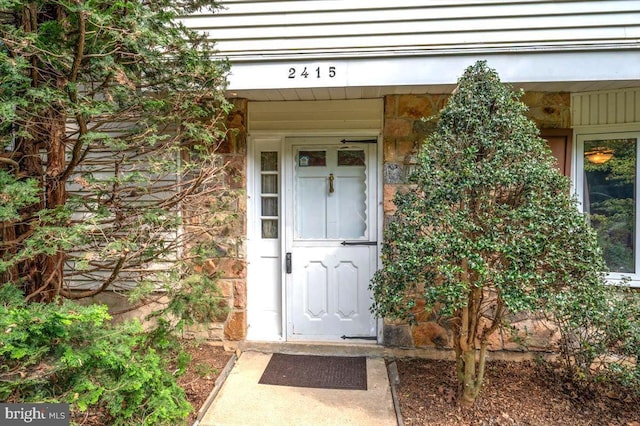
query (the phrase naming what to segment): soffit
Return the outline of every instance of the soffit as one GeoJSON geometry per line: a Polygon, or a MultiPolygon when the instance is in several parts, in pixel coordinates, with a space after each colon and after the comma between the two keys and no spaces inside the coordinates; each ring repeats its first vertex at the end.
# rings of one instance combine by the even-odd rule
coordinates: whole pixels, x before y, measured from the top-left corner
{"type": "MultiPolygon", "coordinates": [[[[449,85],[383,86],[373,87],[335,87],[331,88],[267,89],[241,90],[228,91],[228,97],[243,98],[253,101],[302,101],[325,100],[370,99],[381,98],[388,95],[421,94],[442,94],[451,93],[455,87],[454,83],[449,85]]],[[[535,83],[520,83],[513,84],[513,88],[529,91],[554,92],[565,92],[576,93],[590,91],[601,91],[640,87],[640,80],[626,80],[622,81],[595,81],[535,83]]]]}

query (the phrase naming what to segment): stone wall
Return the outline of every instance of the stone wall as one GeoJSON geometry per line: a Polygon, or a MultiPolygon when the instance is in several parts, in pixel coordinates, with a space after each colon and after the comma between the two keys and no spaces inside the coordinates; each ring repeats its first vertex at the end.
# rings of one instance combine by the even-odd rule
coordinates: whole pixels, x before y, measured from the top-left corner
{"type": "Polygon", "coordinates": [[[228,131],[227,136],[217,151],[220,156],[220,163],[226,165],[222,181],[218,183],[222,189],[214,199],[203,200],[208,212],[201,221],[205,222],[192,225],[199,228],[201,243],[207,246],[214,255],[205,261],[197,272],[218,277],[218,286],[225,301],[226,313],[215,322],[191,326],[186,331],[186,336],[214,341],[235,341],[244,340],[246,333],[246,249],[245,245],[246,227],[246,170],[247,136],[246,123],[247,101],[243,99],[231,99],[235,109],[227,116],[226,125],[228,131]],[[207,231],[202,231],[203,226],[207,231]]]}
{"type": "MultiPolygon", "coordinates": [[[[445,94],[429,94],[425,95],[394,95],[385,97],[383,140],[384,146],[383,162],[384,166],[384,212],[386,224],[395,210],[393,199],[396,192],[404,187],[406,173],[420,144],[435,128],[435,120],[422,119],[435,116],[446,103],[449,95],[445,94]]],[[[451,333],[445,321],[432,313],[423,311],[417,307],[417,325],[411,325],[396,321],[385,320],[383,333],[385,345],[391,346],[425,348],[423,347],[450,347],[451,333]]],[[[522,315],[512,318],[514,330],[499,330],[490,341],[490,350],[545,350],[551,347],[559,337],[557,331],[551,328],[545,319],[522,315]]],[[[561,129],[570,127],[570,93],[527,92],[522,99],[529,108],[528,117],[534,121],[540,129],[561,129]]]]}
{"type": "Polygon", "coordinates": [[[235,200],[232,211],[228,212],[233,216],[233,221],[229,225],[229,233],[226,239],[234,248],[228,252],[227,256],[218,260],[217,269],[222,272],[221,288],[224,294],[229,300],[229,306],[230,310],[222,328],[223,334],[214,337],[227,340],[243,340],[246,335],[247,316],[246,311],[247,289],[246,274],[246,226],[247,220],[246,193],[247,129],[246,125],[247,99],[233,99],[235,108],[227,119],[227,127],[230,131],[226,141],[227,146],[220,150],[229,166],[227,175],[229,179],[227,183],[234,195],[235,200]]]}
{"type": "MultiPolygon", "coordinates": [[[[220,249],[221,256],[207,260],[205,264],[206,273],[221,273],[219,285],[229,309],[228,314],[218,322],[199,326],[191,330],[191,335],[218,341],[236,341],[245,339],[247,322],[246,309],[247,291],[245,246],[246,224],[246,168],[247,138],[246,123],[247,101],[243,99],[234,99],[235,110],[228,117],[227,126],[231,131],[219,150],[224,162],[228,164],[225,184],[229,190],[227,200],[211,200],[211,211],[231,218],[221,227],[213,227],[209,236],[220,249]]],[[[398,95],[385,97],[383,140],[384,154],[384,212],[386,218],[394,212],[393,194],[404,185],[405,163],[423,141],[435,128],[435,120],[422,120],[435,115],[446,104],[449,94],[434,95],[398,95]]],[[[441,320],[425,313],[417,326],[387,323],[384,330],[385,342],[390,345],[410,347],[448,346],[450,332],[441,320]]],[[[529,117],[537,123],[540,128],[570,128],[570,97],[568,93],[529,92],[523,96],[523,100],[529,107],[529,117]]],[[[543,320],[524,317],[514,319],[515,332],[501,330],[491,343],[491,349],[502,349],[513,350],[521,348],[520,341],[524,341],[527,336],[535,336],[528,340],[529,349],[543,349],[558,336],[553,330],[549,330],[543,320]]]]}
{"type": "MultiPolygon", "coordinates": [[[[219,256],[207,260],[204,265],[204,272],[210,274],[220,274],[219,286],[228,307],[228,313],[217,322],[195,326],[187,331],[186,335],[216,341],[239,341],[246,337],[247,318],[246,311],[247,294],[245,237],[246,233],[246,170],[247,138],[246,123],[247,101],[242,99],[234,99],[235,110],[228,117],[227,126],[230,130],[228,136],[219,149],[222,159],[228,166],[224,184],[227,189],[225,197],[209,201],[210,214],[222,217],[218,227],[213,219],[208,237],[218,250],[219,256]]],[[[421,143],[435,128],[435,121],[422,119],[436,115],[445,104],[449,95],[399,95],[385,97],[383,138],[384,154],[384,211],[386,220],[394,212],[393,197],[398,189],[403,187],[407,161],[421,143]]],[[[423,313],[419,318],[419,323],[415,327],[400,323],[386,322],[384,330],[385,344],[392,346],[425,348],[448,346],[450,337],[448,327],[438,318],[429,313],[423,313]]],[[[529,116],[542,128],[570,128],[570,98],[568,93],[552,93],[530,92],[522,98],[530,106],[529,116]]],[[[491,350],[505,349],[516,350],[521,348],[520,341],[528,336],[534,336],[529,342],[529,349],[543,349],[558,336],[546,327],[544,321],[527,317],[515,318],[515,334],[505,330],[498,332],[491,343],[491,350]]]]}

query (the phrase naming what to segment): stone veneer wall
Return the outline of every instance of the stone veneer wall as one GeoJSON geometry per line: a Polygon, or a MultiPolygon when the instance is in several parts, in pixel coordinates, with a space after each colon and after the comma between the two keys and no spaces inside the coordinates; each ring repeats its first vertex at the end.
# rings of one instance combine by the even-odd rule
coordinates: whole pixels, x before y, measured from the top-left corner
{"type": "Polygon", "coordinates": [[[215,275],[219,274],[218,285],[225,301],[228,313],[215,322],[191,326],[185,333],[186,337],[200,338],[212,341],[236,341],[245,339],[247,322],[246,309],[247,294],[246,265],[246,182],[247,131],[246,127],[247,99],[231,99],[234,108],[227,118],[226,125],[229,133],[217,151],[221,157],[221,162],[227,164],[223,183],[224,192],[214,199],[204,201],[210,213],[205,224],[195,224],[195,226],[207,226],[204,242],[220,254],[205,261],[201,273],[215,275]]]}
{"type": "Polygon", "coordinates": [[[246,266],[246,245],[247,219],[246,192],[247,130],[246,124],[247,108],[247,99],[233,99],[235,107],[227,119],[227,127],[230,131],[224,145],[220,147],[220,152],[228,164],[227,179],[227,184],[233,198],[232,208],[226,212],[231,215],[232,219],[217,237],[223,239],[223,243],[228,247],[225,257],[213,260],[214,268],[222,273],[220,284],[221,291],[227,300],[230,310],[223,324],[214,325],[208,337],[218,340],[243,340],[246,335],[247,322],[246,307],[247,295],[246,266]],[[222,334],[218,327],[222,325],[222,334]]]}
{"type": "MultiPolygon", "coordinates": [[[[421,119],[433,116],[447,103],[448,94],[428,94],[426,95],[393,95],[385,97],[383,138],[384,154],[384,214],[386,223],[395,210],[393,202],[394,195],[404,184],[405,160],[435,128],[435,122],[421,119]]],[[[418,325],[413,325],[385,319],[384,330],[384,341],[386,346],[413,347],[450,347],[451,336],[446,324],[429,311],[417,314],[418,325]]],[[[543,319],[521,315],[512,318],[515,334],[507,330],[499,330],[490,342],[490,350],[523,350],[522,341],[531,350],[545,350],[550,348],[559,337],[557,331],[549,327],[543,319]]],[[[571,124],[570,119],[570,93],[528,92],[521,98],[529,107],[528,117],[534,121],[540,129],[570,128],[571,124]]]]}
{"type": "Polygon", "coordinates": [[[221,291],[227,300],[230,311],[222,324],[213,324],[209,334],[209,339],[222,340],[241,340],[245,338],[247,325],[246,306],[247,297],[246,264],[246,214],[247,210],[245,192],[247,183],[246,176],[247,146],[247,130],[246,126],[247,106],[247,99],[234,99],[235,110],[227,118],[227,128],[231,131],[220,151],[229,167],[227,184],[234,198],[232,209],[228,212],[233,218],[219,234],[211,236],[221,238],[229,249],[224,257],[211,261],[216,266],[212,269],[222,272],[220,284],[221,291]]]}

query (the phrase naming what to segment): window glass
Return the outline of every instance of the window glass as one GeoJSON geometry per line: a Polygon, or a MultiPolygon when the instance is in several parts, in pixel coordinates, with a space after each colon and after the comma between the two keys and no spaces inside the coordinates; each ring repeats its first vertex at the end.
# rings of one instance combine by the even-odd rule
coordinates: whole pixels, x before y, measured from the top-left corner
{"type": "Polygon", "coordinates": [[[336,145],[324,150],[300,150],[297,155],[298,163],[295,168],[293,205],[294,209],[295,239],[348,239],[365,238],[367,230],[367,194],[365,158],[365,151],[356,149],[342,150],[336,145]],[[326,163],[324,167],[319,166],[326,163]]]}
{"type": "Polygon", "coordinates": [[[271,219],[262,219],[262,238],[267,239],[278,239],[278,221],[271,219]]]}
{"type": "Polygon", "coordinates": [[[363,150],[344,150],[337,153],[338,157],[337,162],[338,166],[365,166],[365,154],[363,150]]]}
{"type": "Polygon", "coordinates": [[[326,151],[299,151],[298,156],[298,167],[322,167],[326,166],[326,151]]]}
{"type": "Polygon", "coordinates": [[[262,197],[262,216],[278,217],[278,199],[274,197],[262,197]]]}
{"type": "Polygon", "coordinates": [[[278,185],[278,152],[272,151],[260,152],[261,165],[260,176],[261,200],[261,237],[267,239],[277,239],[279,234],[278,209],[279,199],[278,194],[279,190],[278,185]]]}
{"type": "Polygon", "coordinates": [[[263,174],[262,176],[261,189],[262,194],[277,194],[278,190],[278,174],[263,174]]]}
{"type": "Polygon", "coordinates": [[[606,262],[611,272],[620,273],[635,273],[635,244],[636,221],[635,200],[637,139],[605,139],[603,140],[584,140],[584,176],[583,205],[591,223],[598,235],[598,239],[606,262]]]}
{"type": "Polygon", "coordinates": [[[261,152],[261,171],[278,171],[278,152],[261,152]]]}

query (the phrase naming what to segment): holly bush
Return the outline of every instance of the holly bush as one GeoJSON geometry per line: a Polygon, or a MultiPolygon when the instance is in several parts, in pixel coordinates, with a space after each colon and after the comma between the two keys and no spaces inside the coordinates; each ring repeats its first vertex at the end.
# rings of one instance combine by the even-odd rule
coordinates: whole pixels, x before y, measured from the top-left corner
{"type": "Polygon", "coordinates": [[[625,393],[640,397],[640,311],[640,293],[623,285],[585,286],[560,293],[550,301],[549,317],[558,327],[561,333],[559,362],[563,368],[563,372],[582,389],[587,389],[593,385],[600,384],[617,388],[623,387],[625,393]]]}
{"type": "Polygon", "coordinates": [[[417,305],[429,310],[439,310],[441,317],[447,319],[451,329],[463,404],[472,405],[482,388],[489,337],[507,323],[514,314],[529,314],[577,306],[589,292],[606,292],[605,266],[595,233],[578,210],[576,200],[570,195],[569,180],[557,172],[554,159],[535,125],[526,115],[527,107],[520,100],[521,94],[502,84],[497,73],[481,61],[466,69],[447,104],[439,114],[436,130],[426,140],[420,149],[419,164],[406,189],[398,192],[394,200],[397,209],[385,230],[385,243],[382,250],[383,267],[375,274],[371,285],[374,295],[373,311],[384,317],[415,321],[417,305]],[[557,303],[563,296],[572,301],[568,305],[557,303]]]}

